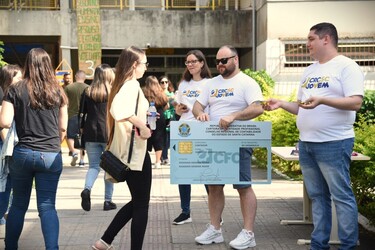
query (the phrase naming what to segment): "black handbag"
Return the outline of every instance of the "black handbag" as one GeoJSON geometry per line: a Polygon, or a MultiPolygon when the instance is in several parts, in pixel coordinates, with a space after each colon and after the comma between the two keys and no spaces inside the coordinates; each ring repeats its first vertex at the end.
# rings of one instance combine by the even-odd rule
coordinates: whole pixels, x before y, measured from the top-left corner
{"type": "MultiPolygon", "coordinates": [[[[123,182],[127,180],[128,175],[131,171],[131,169],[125,164],[116,157],[113,153],[108,150],[105,150],[101,156],[100,167],[104,170],[110,175],[118,182],[123,182]]],[[[133,149],[133,145],[135,129],[134,125],[131,133],[131,137],[128,154],[128,163],[130,163],[133,149]]],[[[139,97],[139,92],[138,94],[137,101],[136,103],[135,114],[137,114],[138,103],[139,97]]]]}
{"type": "Polygon", "coordinates": [[[76,135],[74,139],[74,148],[78,149],[82,149],[86,148],[84,146],[84,142],[83,135],[79,133],[77,134],[76,135]]]}
{"type": "Polygon", "coordinates": [[[129,172],[131,171],[129,167],[122,162],[114,155],[108,150],[105,150],[101,156],[101,158],[100,167],[113,177],[117,182],[124,182],[127,178],[129,172]]]}

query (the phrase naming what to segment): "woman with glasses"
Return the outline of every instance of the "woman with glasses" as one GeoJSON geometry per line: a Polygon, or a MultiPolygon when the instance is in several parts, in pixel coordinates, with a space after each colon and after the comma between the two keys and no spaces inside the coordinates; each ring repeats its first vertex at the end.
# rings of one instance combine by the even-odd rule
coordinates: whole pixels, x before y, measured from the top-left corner
{"type": "Polygon", "coordinates": [[[151,131],[146,125],[146,120],[149,103],[143,93],[137,80],[143,76],[147,68],[147,58],[144,51],[136,47],[132,46],[123,50],[116,65],[115,77],[108,100],[107,118],[109,134],[108,141],[108,147],[111,152],[123,162],[127,163],[129,152],[128,153],[130,143],[134,143],[133,150],[131,156],[131,171],[129,171],[126,183],[131,193],[131,200],[120,209],[102,236],[91,248],[98,250],[113,249],[112,244],[115,237],[126,224],[131,220],[131,250],[141,250],[143,245],[144,237],[148,220],[148,213],[152,178],[151,177],[152,172],[150,157],[146,149],[147,144],[147,140],[151,135],[151,131]],[[133,129],[133,125],[136,131],[133,142],[131,136],[133,129]]]}
{"type": "Polygon", "coordinates": [[[167,96],[169,104],[169,108],[168,109],[164,111],[164,116],[166,120],[166,135],[164,140],[164,144],[162,152],[161,160],[161,164],[164,165],[169,165],[168,152],[170,144],[170,121],[172,121],[176,119],[175,114],[175,107],[177,103],[176,104],[175,97],[175,89],[172,82],[165,76],[161,76],[159,79],[160,84],[164,91],[164,92],[167,96]]]}
{"type": "MultiPolygon", "coordinates": [[[[211,74],[204,55],[200,50],[190,50],[185,57],[185,62],[186,68],[183,74],[182,79],[178,87],[177,98],[176,113],[181,116],[180,121],[191,121],[195,120],[192,110],[197,97],[201,94],[201,89],[209,78],[211,78],[211,74]]],[[[190,214],[191,185],[179,185],[180,200],[182,212],[173,222],[173,224],[179,225],[192,222],[190,214]]]]}

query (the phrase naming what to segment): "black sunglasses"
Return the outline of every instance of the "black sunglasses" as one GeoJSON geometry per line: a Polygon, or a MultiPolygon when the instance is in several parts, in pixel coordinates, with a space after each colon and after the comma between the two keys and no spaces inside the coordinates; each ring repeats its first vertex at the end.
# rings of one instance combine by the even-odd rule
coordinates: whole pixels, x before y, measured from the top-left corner
{"type": "Polygon", "coordinates": [[[235,54],[234,56],[228,57],[227,58],[215,59],[216,65],[219,65],[220,63],[224,65],[227,64],[228,60],[237,56],[235,54]]]}

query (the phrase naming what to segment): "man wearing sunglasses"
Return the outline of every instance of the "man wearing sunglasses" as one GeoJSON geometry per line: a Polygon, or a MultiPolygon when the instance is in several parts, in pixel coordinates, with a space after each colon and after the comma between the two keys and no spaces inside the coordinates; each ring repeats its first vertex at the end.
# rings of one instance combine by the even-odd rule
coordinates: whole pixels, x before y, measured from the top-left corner
{"type": "MultiPolygon", "coordinates": [[[[196,118],[201,121],[218,121],[220,128],[225,130],[228,129],[232,122],[236,120],[250,120],[257,117],[263,113],[263,109],[259,102],[263,100],[263,96],[259,85],[253,79],[241,72],[239,65],[239,59],[237,51],[234,47],[226,45],[220,48],[216,57],[216,65],[220,75],[208,80],[200,95],[195,102],[193,109],[193,113],[196,118]],[[203,112],[206,106],[209,106],[209,114],[203,112]]],[[[241,209],[244,227],[237,237],[229,243],[232,248],[237,249],[244,249],[256,246],[253,230],[257,205],[256,196],[250,184],[236,184],[232,186],[239,192],[241,209]]],[[[208,204],[210,216],[210,224],[204,232],[199,236],[194,239],[198,244],[205,244],[220,243],[224,241],[220,225],[220,221],[225,204],[224,185],[208,185],[209,193],[208,200],[208,204]]],[[[251,162],[252,148],[240,148],[240,181],[251,181],[251,162]]]]}

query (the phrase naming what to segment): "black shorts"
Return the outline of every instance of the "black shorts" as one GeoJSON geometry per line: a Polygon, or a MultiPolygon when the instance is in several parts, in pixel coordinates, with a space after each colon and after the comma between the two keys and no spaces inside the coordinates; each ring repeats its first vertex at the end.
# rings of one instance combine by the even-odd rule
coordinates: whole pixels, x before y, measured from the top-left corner
{"type": "Polygon", "coordinates": [[[72,117],[68,120],[67,134],[67,138],[70,139],[74,139],[76,135],[79,131],[78,119],[78,115],[76,115],[72,117]]]}

